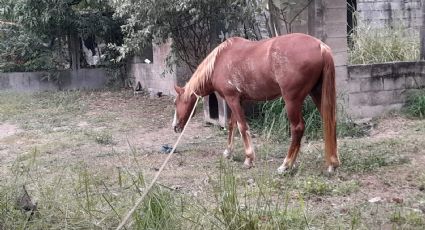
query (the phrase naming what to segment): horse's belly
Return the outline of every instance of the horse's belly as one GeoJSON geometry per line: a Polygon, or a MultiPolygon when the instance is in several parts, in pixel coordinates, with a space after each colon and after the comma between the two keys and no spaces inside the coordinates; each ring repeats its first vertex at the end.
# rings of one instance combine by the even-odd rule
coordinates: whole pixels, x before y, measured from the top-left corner
{"type": "Polygon", "coordinates": [[[261,101],[270,100],[274,99],[280,96],[281,96],[281,90],[279,86],[276,82],[269,80],[269,81],[262,79],[258,79],[258,80],[250,82],[247,84],[242,94],[244,99],[249,100],[261,101]]]}

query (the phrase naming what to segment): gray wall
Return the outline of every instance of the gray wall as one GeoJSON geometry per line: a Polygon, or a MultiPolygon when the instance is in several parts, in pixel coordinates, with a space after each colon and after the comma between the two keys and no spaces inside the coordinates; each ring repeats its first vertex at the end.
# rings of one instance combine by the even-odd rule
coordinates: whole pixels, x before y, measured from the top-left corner
{"type": "Polygon", "coordinates": [[[411,28],[418,29],[422,26],[422,20],[421,5],[423,4],[423,0],[357,0],[357,8],[359,19],[363,21],[378,27],[382,27],[385,25],[390,25],[394,22],[401,19],[406,26],[411,28]]]}
{"type": "Polygon", "coordinates": [[[167,67],[166,61],[171,51],[171,41],[160,45],[153,45],[153,59],[148,65],[145,61],[138,57],[133,57],[129,64],[129,76],[135,80],[136,86],[139,82],[143,89],[147,90],[151,93],[161,92],[165,95],[175,95],[174,85],[177,84],[181,86],[191,77],[190,71],[182,67],[172,66],[173,72],[169,72],[169,67],[167,67]]]}
{"type": "Polygon", "coordinates": [[[33,92],[40,91],[63,90],[90,89],[99,89],[104,87],[107,81],[107,73],[105,69],[98,68],[96,69],[80,69],[76,71],[66,70],[56,72],[52,74],[48,72],[24,72],[4,73],[0,73],[0,90],[6,90],[20,92],[33,92]],[[49,75],[54,77],[49,79],[49,75]]]}
{"type": "Polygon", "coordinates": [[[413,91],[421,88],[425,88],[425,61],[418,62],[400,62],[379,64],[361,65],[353,65],[348,67],[349,79],[348,83],[349,87],[347,92],[348,96],[348,113],[355,118],[375,117],[391,111],[400,109],[406,101],[406,97],[413,91]]]}

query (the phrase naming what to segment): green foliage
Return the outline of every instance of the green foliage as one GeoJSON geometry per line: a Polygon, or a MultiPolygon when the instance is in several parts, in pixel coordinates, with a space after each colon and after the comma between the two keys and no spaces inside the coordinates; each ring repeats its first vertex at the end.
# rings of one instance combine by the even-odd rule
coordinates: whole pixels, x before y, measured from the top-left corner
{"type": "Polygon", "coordinates": [[[151,44],[152,40],[156,42],[164,42],[171,37],[173,40],[173,49],[176,59],[170,59],[169,62],[182,62],[186,64],[193,70],[204,57],[221,41],[219,35],[226,37],[236,35],[240,35],[251,38],[256,36],[254,29],[257,23],[254,17],[256,8],[254,2],[237,0],[217,0],[209,1],[187,0],[160,0],[156,1],[142,0],[114,0],[113,4],[116,8],[116,15],[127,19],[126,24],[122,27],[123,31],[126,35],[124,45],[119,48],[123,57],[131,54],[140,54],[146,46],[151,44]]]}
{"type": "Polygon", "coordinates": [[[43,45],[43,40],[39,38],[36,34],[27,31],[20,27],[14,26],[3,26],[3,30],[0,34],[0,69],[4,72],[20,71],[43,70],[64,69],[68,67],[65,65],[66,61],[67,53],[62,51],[58,43],[49,48],[43,45]]]}
{"type": "Polygon", "coordinates": [[[376,28],[372,25],[364,23],[359,23],[355,28],[350,38],[352,42],[349,51],[349,64],[366,64],[399,61],[406,61],[419,60],[420,43],[419,40],[419,33],[415,30],[407,28],[402,25],[395,24],[391,26],[386,26],[382,28],[376,28]]]}
{"type": "MultiPolygon", "coordinates": [[[[0,21],[5,22],[0,24],[0,68],[4,71],[31,71],[61,69],[70,68],[70,63],[69,56],[70,42],[72,35],[77,35],[85,39],[94,38],[105,43],[112,43],[121,44],[122,40],[122,35],[120,29],[122,22],[120,18],[113,18],[113,10],[108,0],[68,0],[64,1],[48,0],[22,0],[18,1],[10,0],[2,0],[0,3],[0,21]]],[[[106,52],[105,60],[113,59],[113,52],[106,52]]]]}
{"type": "Polygon", "coordinates": [[[420,90],[408,96],[406,103],[406,110],[409,115],[413,117],[416,117],[421,119],[425,118],[425,90],[420,90]]]}

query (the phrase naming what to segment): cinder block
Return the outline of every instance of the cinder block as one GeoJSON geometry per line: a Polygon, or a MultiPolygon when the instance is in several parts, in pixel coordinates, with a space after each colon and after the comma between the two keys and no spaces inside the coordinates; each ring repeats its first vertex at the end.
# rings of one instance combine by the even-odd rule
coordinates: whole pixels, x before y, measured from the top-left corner
{"type": "Polygon", "coordinates": [[[416,73],[421,70],[421,65],[418,64],[418,62],[397,62],[395,63],[394,64],[394,68],[393,68],[395,75],[400,77],[403,76],[407,77],[408,76],[415,76],[416,73]]]}
{"type": "Polygon", "coordinates": [[[345,66],[347,65],[347,61],[348,57],[347,51],[342,51],[340,52],[335,52],[333,55],[334,59],[334,63],[336,67],[345,66]]]}
{"type": "Polygon", "coordinates": [[[395,92],[390,90],[391,91],[386,91],[372,92],[368,93],[368,95],[370,99],[371,103],[369,104],[373,106],[381,105],[383,106],[393,104],[394,102],[395,92]]]}
{"type": "Polygon", "coordinates": [[[417,74],[416,76],[412,76],[406,77],[406,81],[405,85],[407,89],[415,89],[424,88],[425,86],[425,75],[423,75],[417,74]]]}
{"type": "Polygon", "coordinates": [[[392,105],[384,106],[380,105],[372,106],[359,106],[351,107],[347,110],[352,117],[353,118],[357,119],[364,118],[370,118],[384,115],[384,114],[392,111],[399,110],[403,107],[403,104],[390,104],[392,105]]]}
{"type": "Polygon", "coordinates": [[[347,87],[348,85],[347,89],[349,93],[357,93],[361,92],[361,89],[360,85],[361,81],[357,79],[353,79],[355,80],[351,80],[347,82],[347,87]]]}
{"type": "Polygon", "coordinates": [[[364,105],[369,105],[371,104],[371,100],[368,94],[366,93],[350,93],[348,97],[348,104],[350,108],[353,107],[364,105]]]}
{"type": "Polygon", "coordinates": [[[374,77],[390,76],[393,75],[393,69],[394,63],[383,63],[381,64],[375,64],[371,65],[372,67],[371,72],[371,76],[374,77]]]}
{"type": "Polygon", "coordinates": [[[370,78],[371,76],[372,65],[349,65],[351,66],[347,66],[348,76],[349,79],[357,79],[370,78]]]}
{"type": "MultiPolygon", "coordinates": [[[[346,35],[344,35],[340,37],[327,37],[324,42],[328,45],[329,45],[332,50],[334,54],[334,55],[339,52],[347,52],[347,39],[346,35]]],[[[346,66],[346,62],[342,64],[346,66]]]]}
{"type": "Polygon", "coordinates": [[[370,78],[364,78],[360,80],[360,91],[363,92],[378,91],[383,90],[383,79],[380,77],[372,77],[370,78]]]}
{"type": "Polygon", "coordinates": [[[403,75],[401,76],[385,77],[383,78],[384,82],[384,90],[388,90],[403,89],[406,87],[406,81],[404,76],[403,75]]]}

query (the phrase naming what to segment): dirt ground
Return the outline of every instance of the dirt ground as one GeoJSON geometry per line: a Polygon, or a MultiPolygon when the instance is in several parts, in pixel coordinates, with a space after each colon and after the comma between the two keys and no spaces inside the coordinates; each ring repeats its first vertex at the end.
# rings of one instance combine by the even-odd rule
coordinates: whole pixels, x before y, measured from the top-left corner
{"type": "MultiPolygon", "coordinates": [[[[361,221],[360,228],[373,228],[390,229],[395,227],[418,229],[423,229],[425,208],[425,121],[409,119],[401,115],[392,115],[383,118],[372,120],[373,127],[368,136],[357,138],[344,137],[339,139],[339,151],[343,165],[335,176],[328,177],[321,173],[324,169],[321,139],[303,144],[297,167],[294,174],[282,176],[274,173],[282,161],[288,146],[288,139],[279,143],[266,140],[259,135],[254,138],[257,154],[256,168],[247,170],[242,167],[242,144],[238,134],[235,139],[236,147],[234,160],[229,163],[235,168],[235,175],[243,185],[257,183],[259,175],[270,175],[274,188],[288,191],[292,199],[297,200],[301,193],[305,197],[309,212],[314,216],[329,215],[343,223],[348,222],[358,215],[361,221]],[[396,210],[403,210],[401,220],[394,217],[396,210]]],[[[31,95],[21,99],[18,106],[2,100],[2,105],[6,115],[0,121],[0,181],[7,181],[17,163],[36,155],[45,176],[53,175],[57,169],[70,165],[86,165],[95,173],[112,175],[119,169],[142,170],[148,183],[168,155],[160,151],[163,145],[173,145],[178,136],[171,128],[173,112],[173,99],[167,96],[151,98],[145,95],[134,95],[126,90],[118,92],[102,92],[80,93],[68,103],[75,105],[67,108],[66,100],[58,102],[47,95],[35,97],[31,95]]],[[[160,176],[159,184],[183,194],[203,200],[211,200],[211,181],[218,177],[221,155],[226,145],[227,134],[223,129],[203,123],[203,113],[199,110],[188,127],[175,155],[160,176]]],[[[30,192],[36,190],[30,186],[30,192]]]]}

